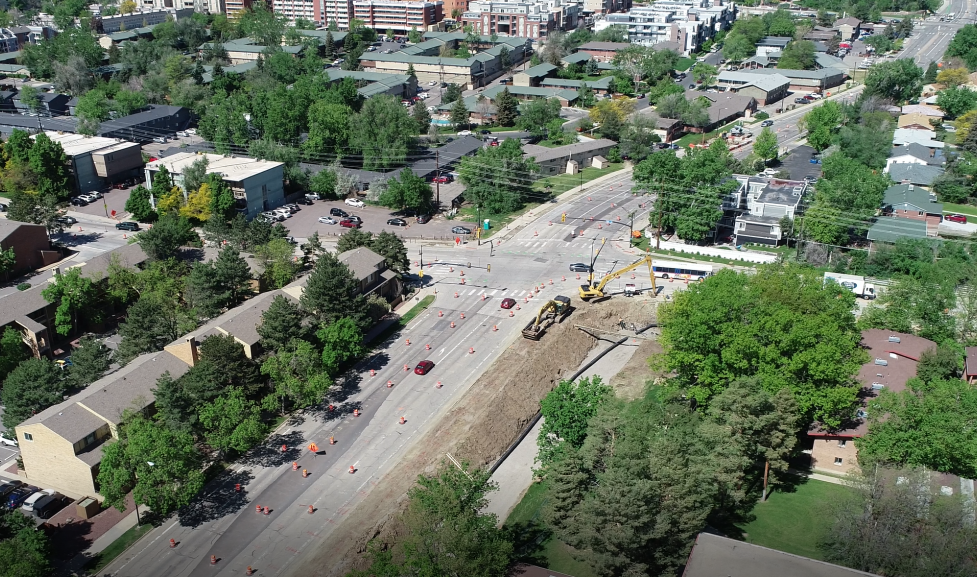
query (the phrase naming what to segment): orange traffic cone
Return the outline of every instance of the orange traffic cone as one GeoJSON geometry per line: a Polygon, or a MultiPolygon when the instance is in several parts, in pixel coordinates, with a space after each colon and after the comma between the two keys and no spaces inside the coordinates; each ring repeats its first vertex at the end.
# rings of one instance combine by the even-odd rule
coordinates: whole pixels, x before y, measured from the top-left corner
{"type": "Polygon", "coordinates": [[[307,478],[308,477],[308,473],[307,469],[303,469],[302,476],[303,474],[303,478],[307,478]]]}
{"type": "Polygon", "coordinates": [[[435,387],[439,389],[442,388],[442,382],[438,380],[435,386],[435,387]]]}
{"type": "Polygon", "coordinates": [[[216,565],[217,561],[217,559],[215,555],[211,555],[210,562],[211,565],[216,565]]]}
{"type": "Polygon", "coordinates": [[[314,507],[313,505],[309,505],[308,508],[308,512],[309,514],[313,514],[314,512],[314,507]]]}
{"type": "Polygon", "coordinates": [[[399,423],[401,424],[405,424],[406,420],[405,419],[402,415],[399,419],[399,423]]]}
{"type": "Polygon", "coordinates": [[[335,443],[334,437],[332,435],[329,439],[329,441],[330,445],[334,445],[335,443]]]}
{"type": "Polygon", "coordinates": [[[354,466],[350,466],[348,471],[351,475],[352,474],[356,471],[355,470],[354,466]]]}
{"type": "Polygon", "coordinates": [[[455,328],[456,325],[455,324],[453,320],[450,324],[450,328],[455,328]]]}
{"type": "Polygon", "coordinates": [[[358,417],[359,416],[359,412],[358,409],[354,409],[353,413],[354,417],[358,417]]]}

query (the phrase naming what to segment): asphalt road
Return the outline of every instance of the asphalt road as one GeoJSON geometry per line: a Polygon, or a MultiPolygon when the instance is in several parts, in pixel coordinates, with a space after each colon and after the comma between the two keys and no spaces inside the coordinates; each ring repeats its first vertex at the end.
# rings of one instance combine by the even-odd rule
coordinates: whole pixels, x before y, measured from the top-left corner
{"type": "MultiPolygon", "coordinates": [[[[545,205],[534,212],[535,222],[517,232],[500,230],[501,244],[468,242],[459,247],[408,245],[417,272],[422,248],[429,289],[438,291],[435,303],[413,321],[402,335],[383,346],[372,358],[360,364],[330,399],[336,408],[311,410],[281,429],[221,479],[207,487],[204,497],[183,513],[163,524],[103,571],[102,575],[134,576],[241,575],[249,565],[263,575],[282,575],[293,561],[336,528],[352,508],[369,493],[427,427],[482,374],[515,338],[542,301],[556,294],[572,294],[578,282],[567,264],[587,260],[602,238],[608,239],[598,262],[598,272],[619,267],[637,258],[625,244],[629,229],[621,224],[632,210],[638,214],[636,222],[647,224],[648,197],[632,197],[630,173],[621,173],[568,203],[545,205]],[[437,363],[429,375],[419,376],[405,370],[425,358],[437,363]],[[506,297],[516,298],[521,308],[512,317],[498,305],[506,297]],[[314,458],[301,448],[313,441],[326,452],[314,458]],[[547,283],[538,296],[525,301],[537,283],[547,283]],[[269,506],[270,515],[255,513],[255,505],[269,506]],[[568,213],[568,223],[559,223],[562,212],[568,213]],[[243,484],[241,493],[233,491],[235,482],[243,484]],[[282,443],[290,448],[285,456],[279,450],[282,443]],[[301,477],[301,468],[309,469],[310,477],[301,477]],[[210,555],[217,557],[217,566],[210,566],[210,555]],[[329,436],[335,436],[337,445],[328,445],[329,436]],[[292,471],[291,462],[297,461],[300,471],[292,471]],[[170,549],[170,538],[179,544],[170,549]]],[[[608,291],[622,290],[626,282],[649,288],[649,278],[609,282],[608,291]]],[[[666,293],[679,285],[665,285],[666,293]]]]}

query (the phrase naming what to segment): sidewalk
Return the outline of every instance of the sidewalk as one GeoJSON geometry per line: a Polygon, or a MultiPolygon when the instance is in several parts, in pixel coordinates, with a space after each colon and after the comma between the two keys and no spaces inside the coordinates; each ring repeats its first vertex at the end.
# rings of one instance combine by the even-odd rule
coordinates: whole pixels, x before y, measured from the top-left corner
{"type": "Polygon", "coordinates": [[[364,343],[370,343],[375,339],[382,334],[392,325],[399,321],[403,313],[405,313],[427,296],[437,294],[436,285],[431,285],[422,288],[413,295],[410,299],[403,302],[395,309],[368,331],[364,338],[364,343]]]}

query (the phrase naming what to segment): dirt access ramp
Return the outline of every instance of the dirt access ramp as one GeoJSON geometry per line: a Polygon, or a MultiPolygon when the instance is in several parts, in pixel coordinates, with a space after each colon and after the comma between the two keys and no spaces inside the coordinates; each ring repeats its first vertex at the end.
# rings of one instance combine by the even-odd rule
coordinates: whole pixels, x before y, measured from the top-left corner
{"type": "MultiPolygon", "coordinates": [[[[392,470],[380,480],[372,491],[314,551],[309,551],[288,574],[297,577],[330,577],[343,575],[353,568],[365,568],[363,554],[369,541],[375,538],[385,543],[396,542],[404,529],[395,517],[406,504],[406,494],[419,474],[434,472],[447,452],[459,460],[482,466],[492,464],[510,446],[538,411],[540,401],[560,380],[574,373],[598,341],[575,325],[617,332],[619,319],[623,319],[640,327],[654,321],[655,302],[648,300],[616,297],[600,303],[583,303],[574,297],[572,303],[576,310],[561,324],[551,326],[539,342],[518,337],[452,407],[440,421],[433,423],[392,470]]],[[[619,339],[614,335],[608,335],[608,339],[619,339]]]]}

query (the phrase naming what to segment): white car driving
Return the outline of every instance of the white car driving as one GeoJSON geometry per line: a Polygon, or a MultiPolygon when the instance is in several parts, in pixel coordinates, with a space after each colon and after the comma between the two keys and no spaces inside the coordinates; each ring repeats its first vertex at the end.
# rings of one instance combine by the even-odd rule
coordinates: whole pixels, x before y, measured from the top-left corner
{"type": "Polygon", "coordinates": [[[361,208],[365,206],[363,202],[357,199],[353,198],[348,198],[344,201],[346,205],[352,206],[357,208],[361,208]]]}

